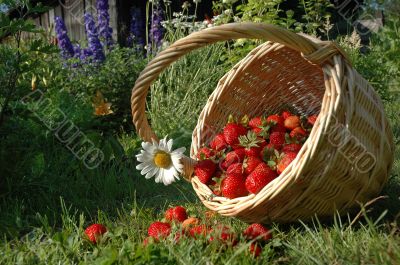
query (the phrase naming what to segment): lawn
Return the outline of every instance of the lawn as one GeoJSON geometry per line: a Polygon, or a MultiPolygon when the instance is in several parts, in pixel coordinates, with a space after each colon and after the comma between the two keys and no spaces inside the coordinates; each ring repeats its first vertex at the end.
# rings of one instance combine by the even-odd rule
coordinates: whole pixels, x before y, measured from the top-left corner
{"type": "MultiPolygon", "coordinates": [[[[0,93],[1,112],[0,127],[0,254],[0,264],[400,264],[400,229],[399,225],[400,203],[400,103],[398,84],[400,70],[398,18],[389,17],[387,25],[372,37],[368,53],[359,53],[360,44],[349,35],[336,39],[349,55],[355,68],[372,84],[382,99],[394,134],[395,155],[394,164],[388,181],[380,195],[351,214],[322,219],[315,218],[288,224],[273,223],[268,225],[274,237],[267,242],[260,256],[256,258],[249,253],[250,242],[240,235],[248,224],[233,218],[216,215],[211,217],[196,195],[190,183],[183,179],[169,186],[154,183],[154,179],[146,180],[136,168],[137,162],[134,156],[140,152],[141,142],[131,123],[130,104],[130,89],[141,71],[153,54],[144,54],[135,47],[121,47],[117,45],[111,50],[105,51],[105,60],[100,63],[75,57],[66,59],[59,56],[60,48],[48,44],[45,33],[33,40],[19,43],[17,37],[22,28],[0,25],[1,30],[14,32],[0,47],[0,82],[7,85],[0,93]],[[234,247],[209,241],[207,237],[196,239],[185,237],[176,242],[174,235],[180,228],[173,225],[173,233],[161,242],[147,245],[143,244],[149,225],[156,220],[163,220],[165,210],[176,205],[184,206],[190,216],[198,217],[212,227],[222,224],[230,227],[238,236],[238,244],[234,247]],[[102,151],[103,159],[97,166],[89,167],[70,147],[71,142],[64,141],[68,135],[60,135],[57,126],[62,116],[87,139],[102,151]],[[85,228],[94,223],[104,224],[108,230],[96,245],[88,241],[84,233],[85,228]],[[43,92],[47,105],[38,105],[37,91],[43,92]]],[[[192,131],[196,124],[199,113],[221,77],[257,43],[241,41],[215,44],[189,54],[167,69],[152,86],[147,100],[147,114],[157,135],[168,135],[175,140],[175,147],[190,146],[192,131]]],[[[173,41],[188,33],[166,28],[164,40],[173,41]]],[[[257,8],[249,4],[245,9],[257,8]]]]}

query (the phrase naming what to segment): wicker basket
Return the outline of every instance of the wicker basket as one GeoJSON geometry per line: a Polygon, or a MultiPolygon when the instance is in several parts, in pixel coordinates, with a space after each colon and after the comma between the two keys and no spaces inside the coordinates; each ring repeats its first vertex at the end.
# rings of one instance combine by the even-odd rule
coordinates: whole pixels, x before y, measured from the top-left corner
{"type": "Polygon", "coordinates": [[[229,114],[244,115],[260,115],[270,112],[278,112],[285,106],[290,106],[302,114],[320,114],[307,140],[296,158],[282,174],[262,189],[258,194],[232,199],[215,196],[209,188],[200,182],[196,176],[192,176],[195,160],[186,157],[182,160],[185,170],[185,177],[190,180],[196,193],[205,206],[225,216],[234,216],[246,222],[290,222],[315,216],[329,216],[338,211],[342,214],[360,202],[365,202],[379,193],[386,182],[393,160],[394,147],[392,133],[379,97],[370,85],[354,70],[338,47],[333,42],[322,42],[304,35],[296,34],[276,26],[256,23],[235,23],[215,27],[194,33],[176,42],[153,59],[141,73],[133,89],[131,98],[133,122],[140,137],[146,141],[157,138],[150,127],[145,113],[146,97],[150,86],[163,70],[180,57],[193,50],[215,42],[241,38],[270,40],[254,49],[221,79],[202,111],[192,137],[191,158],[202,145],[207,144],[215,132],[221,131],[229,114]]]}

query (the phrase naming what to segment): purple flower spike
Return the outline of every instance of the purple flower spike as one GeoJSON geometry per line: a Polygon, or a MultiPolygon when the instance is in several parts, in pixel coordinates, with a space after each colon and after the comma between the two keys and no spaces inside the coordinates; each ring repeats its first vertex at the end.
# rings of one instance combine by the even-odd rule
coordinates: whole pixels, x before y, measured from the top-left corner
{"type": "Polygon", "coordinates": [[[91,14],[87,13],[84,15],[85,23],[85,27],[88,43],[88,47],[92,53],[93,59],[96,62],[101,62],[105,60],[105,56],[103,50],[103,48],[99,39],[98,32],[93,18],[91,14]]]}
{"type": "Polygon", "coordinates": [[[160,6],[156,4],[153,8],[152,18],[150,32],[150,41],[152,45],[152,47],[157,49],[161,46],[164,32],[164,30],[161,23],[163,20],[163,12],[160,6]]]}
{"type": "Polygon", "coordinates": [[[110,18],[108,11],[109,7],[108,2],[108,0],[97,0],[96,6],[97,10],[98,25],[98,29],[99,37],[103,43],[104,46],[109,48],[111,47],[113,43],[112,36],[112,28],[109,26],[110,18]]]}
{"type": "Polygon", "coordinates": [[[131,48],[134,45],[138,45],[141,50],[145,46],[144,29],[144,21],[141,12],[140,8],[133,8],[131,12],[131,13],[130,34],[128,38],[128,44],[131,48]]]}
{"type": "Polygon", "coordinates": [[[55,29],[58,41],[58,45],[61,51],[61,55],[64,59],[68,59],[73,57],[74,55],[74,49],[72,44],[68,36],[67,30],[63,20],[59,17],[55,17],[55,29]]]}

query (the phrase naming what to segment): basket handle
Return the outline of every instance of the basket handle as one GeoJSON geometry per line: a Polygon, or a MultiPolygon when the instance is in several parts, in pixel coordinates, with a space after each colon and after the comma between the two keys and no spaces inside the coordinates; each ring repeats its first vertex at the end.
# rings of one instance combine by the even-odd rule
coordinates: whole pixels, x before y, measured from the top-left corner
{"type": "MultiPolygon", "coordinates": [[[[191,51],[216,42],[242,38],[257,39],[262,39],[282,44],[292,49],[302,53],[303,57],[313,63],[321,65],[328,60],[334,55],[340,53],[345,57],[344,53],[332,42],[323,42],[317,43],[307,38],[280,27],[268,24],[247,22],[243,23],[232,23],[205,29],[191,34],[177,41],[152,59],[138,77],[132,90],[131,101],[132,118],[138,135],[145,141],[151,142],[153,139],[157,141],[159,140],[149,125],[145,111],[146,99],[150,86],[158,77],[160,73],[172,63],[184,55],[191,51]]],[[[182,161],[184,168],[184,176],[190,179],[195,161],[186,157],[182,161]]]]}

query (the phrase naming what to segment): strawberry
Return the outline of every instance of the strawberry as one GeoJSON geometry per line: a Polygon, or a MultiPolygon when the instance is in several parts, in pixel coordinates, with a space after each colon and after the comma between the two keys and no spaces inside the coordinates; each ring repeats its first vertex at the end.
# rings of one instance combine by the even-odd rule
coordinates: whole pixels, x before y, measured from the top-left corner
{"type": "Polygon", "coordinates": [[[214,137],[214,138],[209,144],[211,148],[217,151],[220,151],[228,147],[223,134],[219,134],[214,137]]]}
{"type": "Polygon", "coordinates": [[[170,234],[171,230],[171,226],[169,223],[165,223],[157,221],[151,224],[148,229],[148,234],[151,238],[152,237],[157,240],[167,237],[170,234]]]}
{"type": "Polygon", "coordinates": [[[254,171],[254,169],[263,161],[257,156],[249,156],[245,161],[243,164],[244,170],[245,175],[249,175],[250,173],[254,171]]]}
{"type": "Polygon", "coordinates": [[[277,173],[280,174],[284,171],[289,164],[296,158],[297,154],[297,152],[286,152],[288,153],[284,153],[284,155],[280,162],[278,163],[277,168],[277,173]]]}
{"type": "Polygon", "coordinates": [[[289,143],[291,144],[287,144],[283,146],[282,151],[283,153],[294,152],[296,153],[299,152],[302,147],[302,145],[297,143],[289,143]]]}
{"type": "Polygon", "coordinates": [[[188,218],[182,222],[182,228],[186,229],[190,227],[198,225],[200,223],[200,219],[194,217],[190,217],[188,218]]]}
{"type": "Polygon", "coordinates": [[[245,154],[247,157],[252,156],[258,156],[260,153],[262,149],[261,147],[249,147],[251,148],[246,148],[245,150],[245,154]]]}
{"type": "Polygon", "coordinates": [[[281,115],[284,120],[288,118],[289,116],[293,116],[293,115],[290,111],[286,110],[285,109],[282,113],[282,115],[281,115]]]}
{"type": "Polygon", "coordinates": [[[245,184],[247,190],[251,193],[256,194],[265,186],[274,179],[275,179],[277,175],[276,174],[268,165],[264,163],[260,163],[254,170],[246,179],[245,184]]]}
{"type": "Polygon", "coordinates": [[[271,133],[276,132],[280,132],[285,133],[286,131],[286,129],[284,125],[279,123],[275,125],[271,128],[271,133]]]}
{"type": "Polygon", "coordinates": [[[216,237],[212,236],[209,238],[209,242],[213,242],[216,238],[219,242],[228,243],[234,245],[237,243],[235,234],[232,232],[231,231],[229,227],[225,226],[218,226],[217,228],[209,230],[211,231],[209,232],[215,234],[216,237]]]}
{"type": "Polygon", "coordinates": [[[250,120],[248,124],[250,126],[248,127],[255,128],[260,128],[258,127],[262,126],[263,122],[263,120],[261,116],[257,116],[259,117],[255,117],[250,120]]]}
{"type": "Polygon", "coordinates": [[[230,175],[237,175],[241,177],[243,177],[243,165],[240,163],[237,163],[230,165],[227,170],[227,174],[230,175]]]}
{"type": "Polygon", "coordinates": [[[250,131],[249,131],[246,136],[240,136],[239,138],[240,146],[241,146],[245,147],[244,151],[246,156],[257,156],[260,152],[262,148],[258,145],[262,142],[264,142],[264,140],[258,137],[257,136],[254,132],[250,131]]]}
{"type": "Polygon", "coordinates": [[[200,149],[199,150],[197,154],[197,158],[198,160],[202,160],[210,158],[214,156],[215,156],[215,151],[207,147],[203,147],[200,149]]]}
{"type": "Polygon", "coordinates": [[[193,227],[189,230],[189,234],[190,236],[195,238],[199,236],[206,236],[209,231],[210,230],[206,227],[207,226],[203,224],[201,225],[197,225],[193,227]]]}
{"type": "Polygon", "coordinates": [[[302,128],[301,127],[297,127],[293,129],[290,133],[290,137],[295,139],[297,140],[301,140],[307,136],[307,135],[306,131],[302,128]]]}
{"type": "Polygon", "coordinates": [[[208,159],[200,161],[194,166],[194,170],[195,174],[199,179],[202,183],[206,184],[212,177],[215,171],[217,166],[216,165],[212,160],[208,159]]]}
{"type": "Polygon", "coordinates": [[[252,242],[249,248],[249,252],[255,257],[257,257],[261,254],[262,250],[262,248],[258,243],[254,242],[252,242]]]}
{"type": "Polygon", "coordinates": [[[272,115],[271,115],[267,117],[267,121],[268,123],[272,123],[274,125],[279,125],[277,124],[284,125],[284,119],[280,116],[276,114],[272,115]]]}
{"type": "Polygon", "coordinates": [[[221,191],[223,196],[227,198],[231,199],[239,197],[246,196],[248,193],[245,187],[245,180],[243,176],[244,175],[231,174],[233,175],[227,175],[227,177],[222,181],[221,186],[221,191]]]}
{"type": "Polygon", "coordinates": [[[107,228],[104,225],[100,224],[93,224],[85,229],[85,233],[89,240],[94,244],[96,244],[102,235],[107,232],[107,228]]]}
{"type": "Polygon", "coordinates": [[[271,133],[269,138],[270,140],[270,144],[273,145],[274,148],[279,150],[285,142],[285,133],[279,132],[274,132],[272,133],[271,133]]]}
{"type": "Polygon", "coordinates": [[[307,120],[309,124],[314,125],[316,121],[318,116],[316,115],[312,115],[308,117],[307,120]]]}
{"type": "Polygon", "coordinates": [[[247,130],[243,125],[235,123],[231,122],[233,123],[229,123],[224,127],[223,132],[225,142],[233,147],[238,144],[239,144],[239,136],[246,135],[247,131],[247,130]]]}
{"type": "Polygon", "coordinates": [[[239,163],[243,162],[243,160],[245,156],[245,152],[244,148],[239,148],[227,153],[225,159],[227,166],[228,166],[235,163],[239,163]]]}
{"type": "Polygon", "coordinates": [[[172,222],[177,222],[181,223],[185,220],[187,219],[187,214],[185,208],[184,208],[181,206],[175,206],[177,207],[169,208],[165,213],[165,217],[167,221],[172,222]]]}
{"type": "Polygon", "coordinates": [[[284,120],[284,125],[287,129],[292,130],[295,128],[300,126],[300,118],[297,116],[290,116],[284,120]]]}
{"type": "Polygon", "coordinates": [[[243,232],[244,237],[249,240],[260,239],[264,241],[267,241],[271,239],[272,238],[272,234],[271,233],[266,227],[261,224],[257,223],[252,223],[254,224],[249,225],[243,232]]]}

